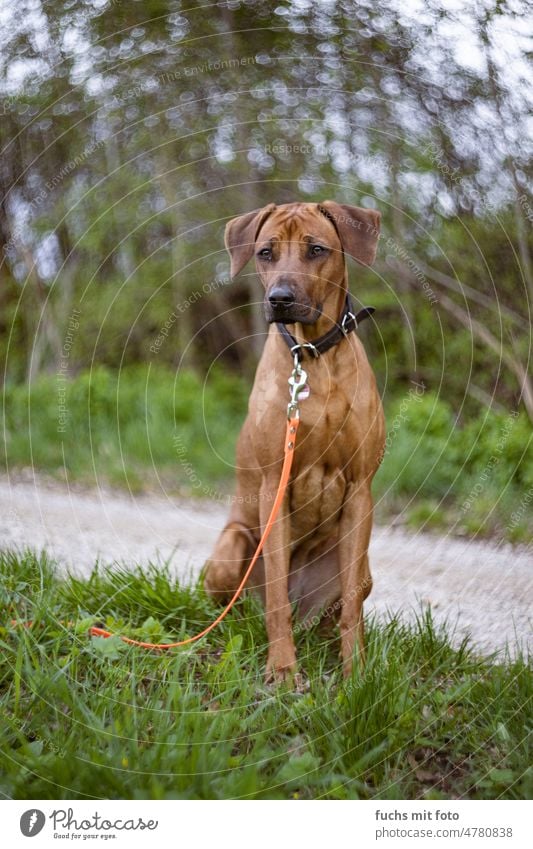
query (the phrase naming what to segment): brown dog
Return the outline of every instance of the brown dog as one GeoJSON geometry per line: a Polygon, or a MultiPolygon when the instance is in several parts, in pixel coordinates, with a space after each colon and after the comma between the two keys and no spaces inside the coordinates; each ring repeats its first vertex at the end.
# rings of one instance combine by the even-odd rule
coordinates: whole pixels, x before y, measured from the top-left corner
{"type": "Polygon", "coordinates": [[[266,319],[272,324],[256,374],[247,417],[239,437],[237,449],[237,492],[229,519],[205,571],[205,588],[222,602],[233,594],[255,549],[270,512],[279,481],[283,457],[289,377],[294,360],[281,331],[286,324],[298,343],[309,343],[331,330],[338,334],[336,344],[316,358],[312,348],[300,348],[311,394],[300,406],[300,423],[290,484],[282,509],[249,582],[264,597],[269,645],[266,679],[280,680],[297,670],[290,605],[294,604],[306,624],[340,608],[341,651],[345,676],[350,673],[356,639],[364,658],[363,602],[372,588],[368,557],[373,508],[371,482],[383,455],[385,431],[381,400],[362,344],[354,332],[338,333],[348,290],[345,252],[365,266],[373,263],[378,242],[380,213],[327,201],[321,204],[273,204],[231,220],[226,227],[226,246],[230,254],[232,278],[239,273],[255,251],[257,268],[265,289],[266,319]]]}

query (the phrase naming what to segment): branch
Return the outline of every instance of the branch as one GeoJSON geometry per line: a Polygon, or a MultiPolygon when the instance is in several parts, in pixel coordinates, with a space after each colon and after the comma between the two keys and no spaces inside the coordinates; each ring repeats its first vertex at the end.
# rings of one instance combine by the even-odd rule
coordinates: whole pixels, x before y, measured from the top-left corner
{"type": "Polygon", "coordinates": [[[522,364],[485,326],[475,319],[465,310],[445,295],[440,295],[439,303],[476,337],[496,353],[518,380],[520,391],[520,398],[523,402],[531,422],[533,423],[533,386],[526,370],[522,364]]]}
{"type": "Polygon", "coordinates": [[[461,283],[448,275],[427,265],[421,260],[417,258],[415,262],[418,267],[427,277],[446,288],[463,295],[467,295],[471,300],[494,311],[502,313],[524,329],[529,331],[530,327],[529,322],[524,319],[521,315],[484,294],[465,284],[461,283]]]}

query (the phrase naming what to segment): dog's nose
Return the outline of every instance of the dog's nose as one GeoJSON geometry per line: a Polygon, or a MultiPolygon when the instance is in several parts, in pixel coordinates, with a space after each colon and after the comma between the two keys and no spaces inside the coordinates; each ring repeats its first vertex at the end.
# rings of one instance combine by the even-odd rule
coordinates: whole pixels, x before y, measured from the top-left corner
{"type": "Polygon", "coordinates": [[[273,288],[268,296],[268,300],[272,307],[287,307],[293,305],[295,302],[295,296],[291,289],[286,285],[280,285],[273,288]]]}

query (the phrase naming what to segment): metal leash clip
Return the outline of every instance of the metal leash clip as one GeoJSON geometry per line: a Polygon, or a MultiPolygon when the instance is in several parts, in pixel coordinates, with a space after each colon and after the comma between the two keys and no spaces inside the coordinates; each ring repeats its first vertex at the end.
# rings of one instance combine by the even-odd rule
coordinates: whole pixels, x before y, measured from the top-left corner
{"type": "Polygon", "coordinates": [[[307,379],[307,373],[301,366],[297,353],[294,356],[294,369],[288,381],[290,389],[290,401],[287,410],[287,415],[288,419],[295,418],[299,418],[299,404],[298,406],[299,397],[306,387],[307,379]]]}
{"type": "Polygon", "coordinates": [[[290,348],[291,352],[295,357],[297,356],[299,360],[300,354],[304,348],[308,349],[313,355],[316,359],[320,356],[319,352],[313,343],[308,342],[306,343],[299,343],[295,345],[290,348]]]}

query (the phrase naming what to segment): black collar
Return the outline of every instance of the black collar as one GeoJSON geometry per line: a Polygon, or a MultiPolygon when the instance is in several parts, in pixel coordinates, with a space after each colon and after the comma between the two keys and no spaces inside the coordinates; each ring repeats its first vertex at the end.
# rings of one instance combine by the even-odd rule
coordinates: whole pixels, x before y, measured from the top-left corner
{"type": "Polygon", "coordinates": [[[347,291],[343,311],[338,321],[330,331],[313,341],[300,344],[287,329],[286,324],[276,323],[279,332],[289,348],[292,354],[297,355],[299,360],[302,358],[305,349],[313,356],[317,358],[336,345],[351,332],[357,329],[360,322],[375,312],[375,307],[364,307],[355,315],[350,295],[347,291]]]}

